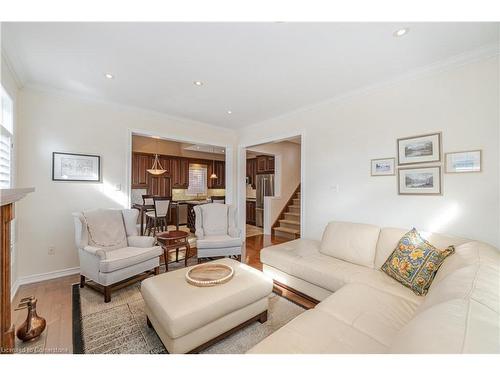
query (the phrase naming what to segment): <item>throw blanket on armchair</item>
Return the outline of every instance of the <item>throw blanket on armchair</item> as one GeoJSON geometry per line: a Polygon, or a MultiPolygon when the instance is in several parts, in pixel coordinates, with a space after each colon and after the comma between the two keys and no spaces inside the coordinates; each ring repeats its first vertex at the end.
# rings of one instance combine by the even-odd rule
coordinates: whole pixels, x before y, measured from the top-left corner
{"type": "Polygon", "coordinates": [[[109,250],[127,247],[127,238],[122,214],[121,210],[101,209],[97,209],[95,210],[87,211],[83,213],[84,218],[88,229],[89,237],[89,245],[95,247],[103,248],[109,250]]]}

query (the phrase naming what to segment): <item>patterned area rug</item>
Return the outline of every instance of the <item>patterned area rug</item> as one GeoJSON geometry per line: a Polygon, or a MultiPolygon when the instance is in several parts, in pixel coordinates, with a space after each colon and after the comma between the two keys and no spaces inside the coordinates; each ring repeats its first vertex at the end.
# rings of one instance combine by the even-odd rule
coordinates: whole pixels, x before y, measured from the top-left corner
{"type": "MultiPolygon", "coordinates": [[[[146,354],[165,353],[166,351],[161,341],[153,329],[148,327],[146,323],[145,305],[140,292],[140,282],[113,293],[111,303],[104,304],[102,295],[87,287],[80,290],[75,283],[75,293],[79,295],[81,312],[74,317],[73,325],[78,326],[78,315],[81,315],[82,351],[89,354],[146,354]]],[[[269,298],[268,321],[263,324],[255,322],[203,351],[202,354],[243,354],[266,337],[303,312],[303,308],[273,293],[269,298]]],[[[79,299],[75,298],[74,303],[78,303],[79,299]]]]}

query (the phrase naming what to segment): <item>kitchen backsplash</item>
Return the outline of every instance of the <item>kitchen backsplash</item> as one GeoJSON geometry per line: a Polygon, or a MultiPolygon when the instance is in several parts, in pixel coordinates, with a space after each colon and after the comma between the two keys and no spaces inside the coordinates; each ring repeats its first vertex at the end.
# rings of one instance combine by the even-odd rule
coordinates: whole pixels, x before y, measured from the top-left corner
{"type": "MultiPolygon", "coordinates": [[[[208,189],[207,195],[191,195],[187,194],[187,189],[172,189],[172,200],[180,200],[201,199],[205,199],[212,196],[225,196],[225,189],[208,189]]],[[[147,189],[131,189],[131,198],[132,204],[137,203],[142,205],[142,195],[147,193],[147,189]]]]}
{"type": "Polygon", "coordinates": [[[172,199],[175,200],[181,200],[198,199],[202,199],[213,196],[225,196],[225,189],[209,189],[207,190],[207,194],[206,196],[200,195],[191,195],[187,194],[187,189],[172,189],[172,199]]]}
{"type": "Polygon", "coordinates": [[[256,189],[253,189],[251,184],[247,184],[246,191],[246,197],[249,198],[256,198],[256,189]]]}

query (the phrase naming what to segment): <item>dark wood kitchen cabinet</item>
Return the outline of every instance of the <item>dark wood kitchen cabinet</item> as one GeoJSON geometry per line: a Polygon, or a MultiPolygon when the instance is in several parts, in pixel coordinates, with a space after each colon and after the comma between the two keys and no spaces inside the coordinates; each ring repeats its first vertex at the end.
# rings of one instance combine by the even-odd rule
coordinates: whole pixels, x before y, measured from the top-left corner
{"type": "Polygon", "coordinates": [[[262,155],[258,156],[257,157],[257,174],[263,174],[274,173],[275,169],[275,160],[274,156],[262,155]]]}
{"type": "Polygon", "coordinates": [[[187,189],[189,180],[189,160],[182,158],[173,158],[170,162],[171,168],[170,172],[171,178],[172,188],[181,189],[187,189]]]}
{"type": "Polygon", "coordinates": [[[152,163],[151,154],[133,153],[132,158],[132,188],[135,189],[147,188],[148,184],[148,174],[147,169],[151,168],[152,163]]]}
{"type": "Polygon", "coordinates": [[[207,166],[208,188],[213,189],[225,189],[225,161],[216,161],[207,164],[207,166]],[[216,179],[210,179],[211,173],[215,173],[217,177],[216,179]]]}
{"type": "Polygon", "coordinates": [[[148,181],[147,194],[161,196],[167,196],[172,197],[172,192],[171,179],[166,173],[162,175],[156,176],[149,174],[148,181]]]}
{"type": "Polygon", "coordinates": [[[246,223],[251,225],[255,225],[256,223],[256,202],[251,200],[247,200],[246,203],[246,223]]]}
{"type": "Polygon", "coordinates": [[[163,196],[172,196],[172,189],[187,189],[189,184],[189,163],[207,165],[207,187],[211,189],[225,189],[225,161],[214,161],[210,160],[166,155],[157,155],[162,168],[166,170],[164,174],[157,176],[152,175],[146,171],[151,168],[154,161],[154,154],[134,152],[132,154],[131,172],[132,180],[132,189],[145,189],[147,194],[151,194],[163,196]],[[217,176],[216,180],[209,178],[213,171],[217,176]]]}
{"type": "Polygon", "coordinates": [[[255,189],[256,187],[256,183],[257,165],[257,161],[256,157],[251,159],[247,159],[246,164],[246,177],[248,178],[247,182],[255,189]]]}

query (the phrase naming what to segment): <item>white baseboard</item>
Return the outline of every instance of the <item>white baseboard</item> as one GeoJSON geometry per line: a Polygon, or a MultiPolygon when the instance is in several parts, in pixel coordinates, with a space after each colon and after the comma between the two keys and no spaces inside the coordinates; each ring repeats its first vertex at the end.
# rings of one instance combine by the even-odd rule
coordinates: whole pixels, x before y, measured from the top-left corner
{"type": "Polygon", "coordinates": [[[11,299],[13,299],[18,290],[21,285],[29,284],[42,281],[53,279],[66,276],[77,274],[80,272],[80,267],[74,267],[72,268],[64,269],[50,272],[20,277],[16,280],[12,286],[11,291],[11,299]]]}
{"type": "Polygon", "coordinates": [[[11,300],[12,302],[14,298],[20,285],[19,282],[20,281],[16,279],[12,285],[11,288],[11,300]]]}

